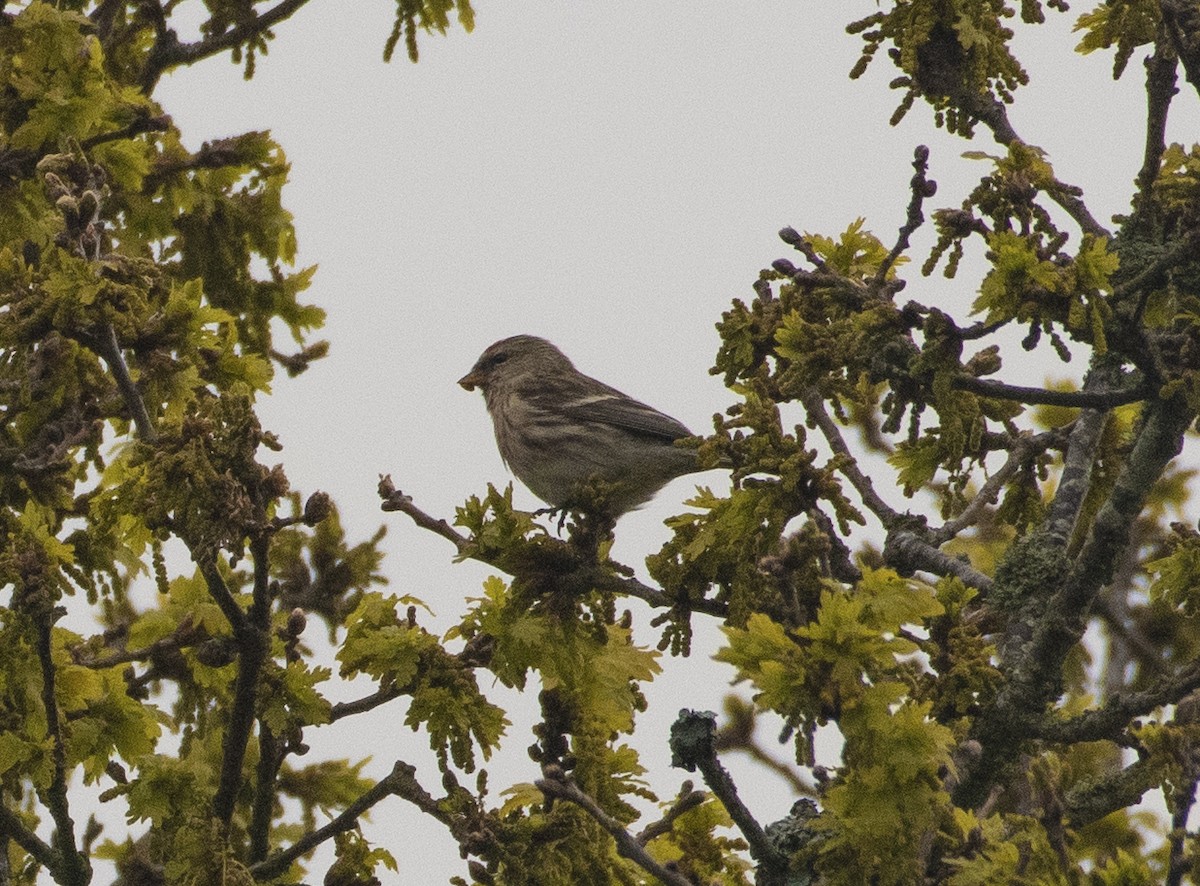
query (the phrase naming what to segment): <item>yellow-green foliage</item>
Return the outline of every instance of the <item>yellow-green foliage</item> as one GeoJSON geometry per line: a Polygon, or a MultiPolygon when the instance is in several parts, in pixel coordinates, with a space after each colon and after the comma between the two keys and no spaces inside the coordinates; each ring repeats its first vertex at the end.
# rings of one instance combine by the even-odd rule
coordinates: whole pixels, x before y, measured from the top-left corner
{"type": "MultiPolygon", "coordinates": [[[[856,77],[885,49],[903,94],[895,121],[922,99],[938,125],[966,138],[983,125],[1002,148],[965,153],[981,177],[956,207],[936,206],[931,151],[916,149],[907,208],[875,207],[836,234],[779,232],[788,248],[721,317],[715,367],[729,400],[697,447],[698,466],[728,470],[732,488],[699,488],[642,572],[612,560],[617,526],[586,510],[543,518],[513,509],[512,487],[469,498],[447,524],[382,480],[384,502],[490,572],[440,637],[417,596],[383,593],[382,531],[354,540],[327,494],[300,495],[280,464],[281,441],[257,418],[258,398],[324,355],[323,311],[301,300],[316,270],[303,265],[284,191],[291,168],[268,132],[186,138],[152,94],[163,74],[226,51],[250,76],[297,3],[206,0],[199,26],[180,31],[173,13],[192,4],[37,0],[5,6],[0,31],[0,824],[4,882],[88,884],[94,861],[110,860],[128,884],[364,883],[412,876],[412,847],[374,847],[365,816],[428,815],[449,829],[474,883],[490,886],[671,882],[825,884],[1134,884],[1182,880],[1194,873],[1197,838],[1133,808],[1156,791],[1183,822],[1197,786],[1200,540],[1187,509],[1191,471],[1173,463],[1199,411],[1200,149],[1147,140],[1130,216],[1100,222],[1006,109],[1028,77],[1013,53],[1017,23],[1039,24],[1062,0],[893,0],[849,27],[864,40],[856,77]],[[716,657],[748,691],[720,726],[714,713],[682,712],[676,764],[704,778],[661,803],[646,760],[647,685],[666,667],[688,667],[701,618],[723,629],[716,657]],[[316,731],[354,728],[369,711],[427,736],[435,774],[401,760],[380,781],[365,777],[367,761],[306,757],[316,731]],[[937,237],[919,272],[983,270],[936,305],[920,291],[910,243],[930,217],[937,237]],[[1048,353],[1083,369],[1066,382],[1011,381],[1013,355],[1048,353]],[[781,786],[759,798],[721,762],[739,749],[772,766],[781,786]],[[491,684],[537,697],[532,739],[515,736],[491,684]],[[508,741],[529,755],[527,780],[492,791],[486,768],[508,741]],[[80,783],[127,816],[129,833],[83,824],[80,783]],[[754,732],[770,719],[793,744],[798,773],[754,732]],[[305,870],[319,843],[336,855],[327,871],[305,870]]],[[[1200,62],[1181,4],[1113,0],[1081,16],[1079,52],[1113,49],[1116,74],[1149,43],[1151,123],[1200,62]]],[[[475,27],[468,0],[396,0],[393,31],[380,44],[417,59],[417,36],[475,27]]]]}

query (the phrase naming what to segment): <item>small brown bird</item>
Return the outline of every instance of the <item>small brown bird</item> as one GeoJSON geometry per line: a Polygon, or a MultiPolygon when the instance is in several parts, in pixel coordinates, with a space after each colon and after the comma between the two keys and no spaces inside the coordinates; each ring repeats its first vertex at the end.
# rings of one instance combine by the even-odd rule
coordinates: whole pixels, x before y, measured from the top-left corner
{"type": "Polygon", "coordinates": [[[458,384],[469,391],[480,387],[491,416],[500,455],[511,470],[534,494],[556,508],[595,507],[581,492],[590,481],[599,480],[606,486],[601,507],[607,516],[615,517],[644,503],[671,479],[698,470],[696,452],[676,445],[675,441],[693,435],[682,423],[577,370],[569,359],[548,340],[529,335],[518,335],[492,343],[458,384]]]}

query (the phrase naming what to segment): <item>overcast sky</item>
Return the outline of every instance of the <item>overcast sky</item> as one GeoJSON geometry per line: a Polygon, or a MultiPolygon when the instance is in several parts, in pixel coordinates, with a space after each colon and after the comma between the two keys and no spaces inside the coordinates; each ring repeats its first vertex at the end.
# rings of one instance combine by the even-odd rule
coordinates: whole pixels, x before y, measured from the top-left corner
{"type": "MultiPolygon", "coordinates": [[[[928,143],[940,191],[927,207],[957,206],[988,166],[961,157],[963,150],[997,150],[986,135],[969,144],[934,129],[921,105],[896,129],[886,123],[900,95],[885,86],[896,73],[881,56],[863,80],[848,81],[860,43],[843,32],[847,21],[877,10],[875,2],[611,2],[595,4],[478,1],[475,33],[421,38],[421,63],[380,60],[395,3],[314,1],[282,26],[251,83],[224,57],[165,78],[156,94],[191,146],[248,130],[270,128],[293,164],[285,202],[297,219],[301,263],[321,265],[308,298],[328,310],[332,354],[299,379],[281,378],[259,413],[286,445],[281,457],[295,488],[330,491],[358,539],[386,521],[390,590],[422,597],[438,613],[430,628],[453,625],[489,571],[476,564],[452,565],[449,545],[378,509],[377,474],[386,472],[427,511],[449,518],[466,497],[510,479],[497,454],[481,397],[454,385],[486,345],[506,335],[532,332],[554,340],[582,369],[704,431],[732,399],[709,373],[718,341],[713,325],[734,297],[748,299],[759,269],[790,253],[775,234],[784,225],[835,236],[860,215],[889,244],[904,216],[913,147],[928,143]]],[[[1094,215],[1104,223],[1126,207],[1141,154],[1141,56],[1120,84],[1110,81],[1111,56],[1075,56],[1069,30],[1083,6],[1018,44],[1035,82],[1019,92],[1012,119],[1025,140],[1046,148],[1060,178],[1083,187],[1094,215]]],[[[718,640],[708,631],[689,660],[666,660],[637,740],[661,797],[672,796],[685,774],[669,768],[665,732],[680,707],[717,709],[731,673],[708,660],[718,640]]],[[[399,882],[440,882],[466,871],[446,830],[395,798],[375,808],[369,828],[401,859],[399,882]]],[[[397,755],[419,766],[428,788],[440,790],[426,741],[408,732],[396,705],[370,724],[347,722],[306,734],[316,754],[373,755],[372,774],[384,775],[397,755]]],[[[661,520],[679,509],[696,481],[685,479],[668,486],[651,507],[621,519],[615,555],[643,572],[642,560],[668,537],[661,520]]],[[[916,271],[933,237],[921,231],[904,297],[941,305],[970,304],[977,278],[923,280],[916,271]]],[[[490,763],[493,788],[539,775],[528,758],[530,702],[525,702],[499,758],[490,763]]],[[[776,778],[729,761],[763,823],[785,816],[793,798],[776,778]]],[[[1193,142],[1198,123],[1176,119],[1171,138],[1193,142]]],[[[1066,369],[1025,361],[1031,380],[1066,369]]],[[[881,488],[893,505],[904,505],[898,491],[881,488]]],[[[518,488],[519,505],[539,504],[518,488]]],[[[700,479],[722,488],[718,472],[700,479]]]]}

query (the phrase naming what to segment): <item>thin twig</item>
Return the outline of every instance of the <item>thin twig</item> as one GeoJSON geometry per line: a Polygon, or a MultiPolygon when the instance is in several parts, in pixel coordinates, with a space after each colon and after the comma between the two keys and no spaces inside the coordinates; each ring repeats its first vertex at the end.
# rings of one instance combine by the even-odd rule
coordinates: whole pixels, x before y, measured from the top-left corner
{"type": "Polygon", "coordinates": [[[78,661],[82,666],[96,670],[103,670],[129,663],[145,661],[164,651],[181,649],[207,638],[207,633],[195,624],[189,614],[172,633],[155,641],[147,646],[138,649],[117,651],[100,658],[78,661]]]}
{"type": "Polygon", "coordinates": [[[654,839],[670,832],[676,819],[704,803],[708,796],[705,792],[692,790],[690,781],[685,783],[674,803],[668,809],[660,819],[648,825],[636,835],[635,839],[639,844],[644,846],[654,839]]]}
{"type": "Polygon", "coordinates": [[[847,479],[858,493],[864,504],[880,521],[885,528],[890,528],[898,524],[903,518],[901,514],[890,507],[876,492],[870,479],[860,469],[837,425],[827,412],[822,399],[814,388],[803,392],[800,399],[809,419],[820,429],[835,456],[839,460],[838,469],[847,479]]]}
{"type": "MultiPolygon", "coordinates": [[[[965,110],[988,127],[999,144],[1010,147],[1016,144],[1027,144],[1017,133],[1008,117],[1005,105],[995,97],[972,94],[965,102],[965,110]]],[[[1046,194],[1074,220],[1084,232],[1111,240],[1111,233],[1093,217],[1083,200],[1076,193],[1077,189],[1056,179],[1046,194]]]]}
{"type": "Polygon", "coordinates": [[[272,26],[287,19],[306,4],[309,0],[283,0],[265,12],[235,26],[224,32],[193,43],[179,43],[174,33],[163,25],[141,76],[142,88],[145,94],[152,92],[162,74],[168,69],[182,65],[190,65],[247,42],[269,30],[272,26]]]}
{"type": "Polygon", "coordinates": [[[1099,409],[1109,409],[1147,399],[1154,395],[1155,389],[1148,385],[1140,385],[1131,389],[1092,391],[1059,391],[1041,388],[1010,385],[995,381],[961,374],[951,380],[951,386],[956,389],[992,398],[1015,401],[1031,405],[1047,405],[1099,409]]]}
{"type": "Polygon", "coordinates": [[[35,619],[36,643],[42,678],[42,699],[46,721],[46,731],[51,744],[52,771],[49,785],[40,793],[55,825],[53,840],[57,863],[53,871],[57,882],[82,886],[91,879],[88,861],[76,846],[73,821],[71,817],[67,781],[68,763],[56,695],[56,671],[52,651],[52,614],[48,611],[35,619]]]}
{"type": "Polygon", "coordinates": [[[1017,438],[1006,461],[983,485],[978,492],[960,514],[930,533],[930,543],[939,545],[955,537],[981,519],[985,510],[996,502],[1005,484],[1024,466],[1038,454],[1045,451],[1059,437],[1054,431],[1034,436],[1026,434],[1017,438]]]}
{"type": "Polygon", "coordinates": [[[156,436],[153,424],[142,397],[128,370],[112,324],[107,324],[99,333],[96,341],[101,356],[105,359],[130,412],[139,435],[145,442],[155,442],[156,436]]]}
{"type": "MultiPolygon", "coordinates": [[[[779,237],[786,243],[802,253],[817,270],[823,274],[828,273],[828,269],[826,264],[809,241],[791,227],[785,227],[779,231],[779,237]]],[[[830,274],[828,276],[838,279],[844,279],[840,275],[830,274]]]]}
{"type": "Polygon", "coordinates": [[[210,595],[221,610],[230,624],[234,637],[239,638],[247,630],[249,623],[245,613],[234,598],[227,584],[218,569],[214,557],[205,555],[197,559],[197,567],[205,581],[210,595]]]}
{"type": "Polygon", "coordinates": [[[389,476],[380,476],[379,493],[383,501],[381,508],[386,512],[398,511],[407,515],[419,526],[448,540],[455,546],[459,554],[468,553],[473,548],[468,538],[460,534],[443,519],[434,518],[416,506],[411,497],[396,489],[389,476]]]}
{"type": "Polygon", "coordinates": [[[1133,718],[1147,714],[1160,707],[1178,702],[1200,686],[1200,661],[1194,660],[1174,674],[1158,678],[1148,689],[1130,693],[1117,693],[1101,708],[1091,710],[1065,721],[1048,716],[1035,733],[1043,740],[1064,744],[1115,739],[1133,718]]]}
{"type": "Polygon", "coordinates": [[[1012,321],[1008,318],[989,322],[978,321],[970,326],[955,331],[955,337],[963,341],[981,339],[996,332],[1012,321]]]}
{"type": "Polygon", "coordinates": [[[885,282],[887,275],[898,259],[909,246],[911,235],[924,223],[924,216],[922,211],[923,201],[934,194],[937,186],[926,178],[930,149],[924,145],[920,145],[915,149],[913,166],[916,170],[910,182],[911,198],[906,215],[906,220],[899,230],[896,241],[888,255],[880,265],[873,281],[873,286],[879,288],[885,282]]]}
{"type": "Polygon", "coordinates": [[[333,705],[330,710],[330,722],[335,722],[345,717],[365,712],[398,698],[403,694],[400,688],[392,686],[387,688],[381,689],[359,699],[347,702],[340,702],[333,705]]]}
{"type": "MultiPolygon", "coordinates": [[[[679,605],[679,601],[659,589],[647,585],[631,577],[623,577],[604,570],[598,570],[588,576],[587,580],[598,590],[608,590],[640,599],[656,609],[669,609],[679,605]]],[[[706,598],[697,600],[688,600],[684,604],[689,611],[723,618],[728,615],[728,605],[722,602],[706,598]]]]}
{"type": "Polygon", "coordinates": [[[542,778],[534,783],[547,796],[573,803],[582,809],[616,840],[618,854],[628,859],[653,876],[670,886],[691,886],[691,881],[686,877],[663,866],[649,855],[641,843],[624,828],[622,824],[602,810],[596,801],[564,777],[560,779],[542,778]]]}
{"type": "Polygon", "coordinates": [[[34,833],[26,827],[19,815],[4,805],[0,805],[0,834],[14,841],[35,860],[49,871],[56,871],[59,865],[57,852],[34,833]]]}
{"type": "MultiPolygon", "coordinates": [[[[1137,657],[1138,664],[1155,676],[1164,676],[1166,665],[1162,659],[1162,650],[1133,625],[1127,622],[1114,607],[1113,602],[1119,597],[1124,613],[1128,614],[1125,597],[1120,593],[1113,593],[1110,601],[1108,593],[1097,596],[1093,604],[1092,613],[1100,618],[1112,636],[1130,652],[1137,657]]],[[[1115,582],[1109,586],[1109,591],[1120,587],[1129,588],[1129,583],[1121,584],[1115,582]]],[[[1138,564],[1131,562],[1128,572],[1132,573],[1138,564]]],[[[1128,659],[1122,657],[1122,662],[1128,665],[1128,659]]]]}
{"type": "Polygon", "coordinates": [[[167,131],[171,125],[171,119],[168,115],[153,116],[146,114],[139,116],[126,126],[119,129],[113,130],[95,135],[81,142],[81,147],[86,151],[98,145],[117,140],[128,139],[147,132],[158,132],[167,131]]]}
{"type": "Polygon", "coordinates": [[[293,845],[250,867],[250,873],[257,880],[270,880],[284,874],[293,862],[331,838],[355,827],[358,819],[375,805],[389,796],[396,795],[413,802],[423,811],[444,823],[449,822],[449,817],[438,804],[415,780],[415,767],[398,761],[390,774],[378,782],[325,825],[299,838],[293,845]]]}

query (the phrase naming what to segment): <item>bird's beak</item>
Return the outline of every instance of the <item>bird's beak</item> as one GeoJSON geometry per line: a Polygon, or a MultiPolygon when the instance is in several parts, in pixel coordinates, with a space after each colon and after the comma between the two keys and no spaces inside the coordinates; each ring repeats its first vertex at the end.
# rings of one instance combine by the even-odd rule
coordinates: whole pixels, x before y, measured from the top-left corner
{"type": "Polygon", "coordinates": [[[457,383],[467,391],[473,391],[476,387],[481,385],[484,380],[481,374],[473,371],[459,379],[457,383]]]}

